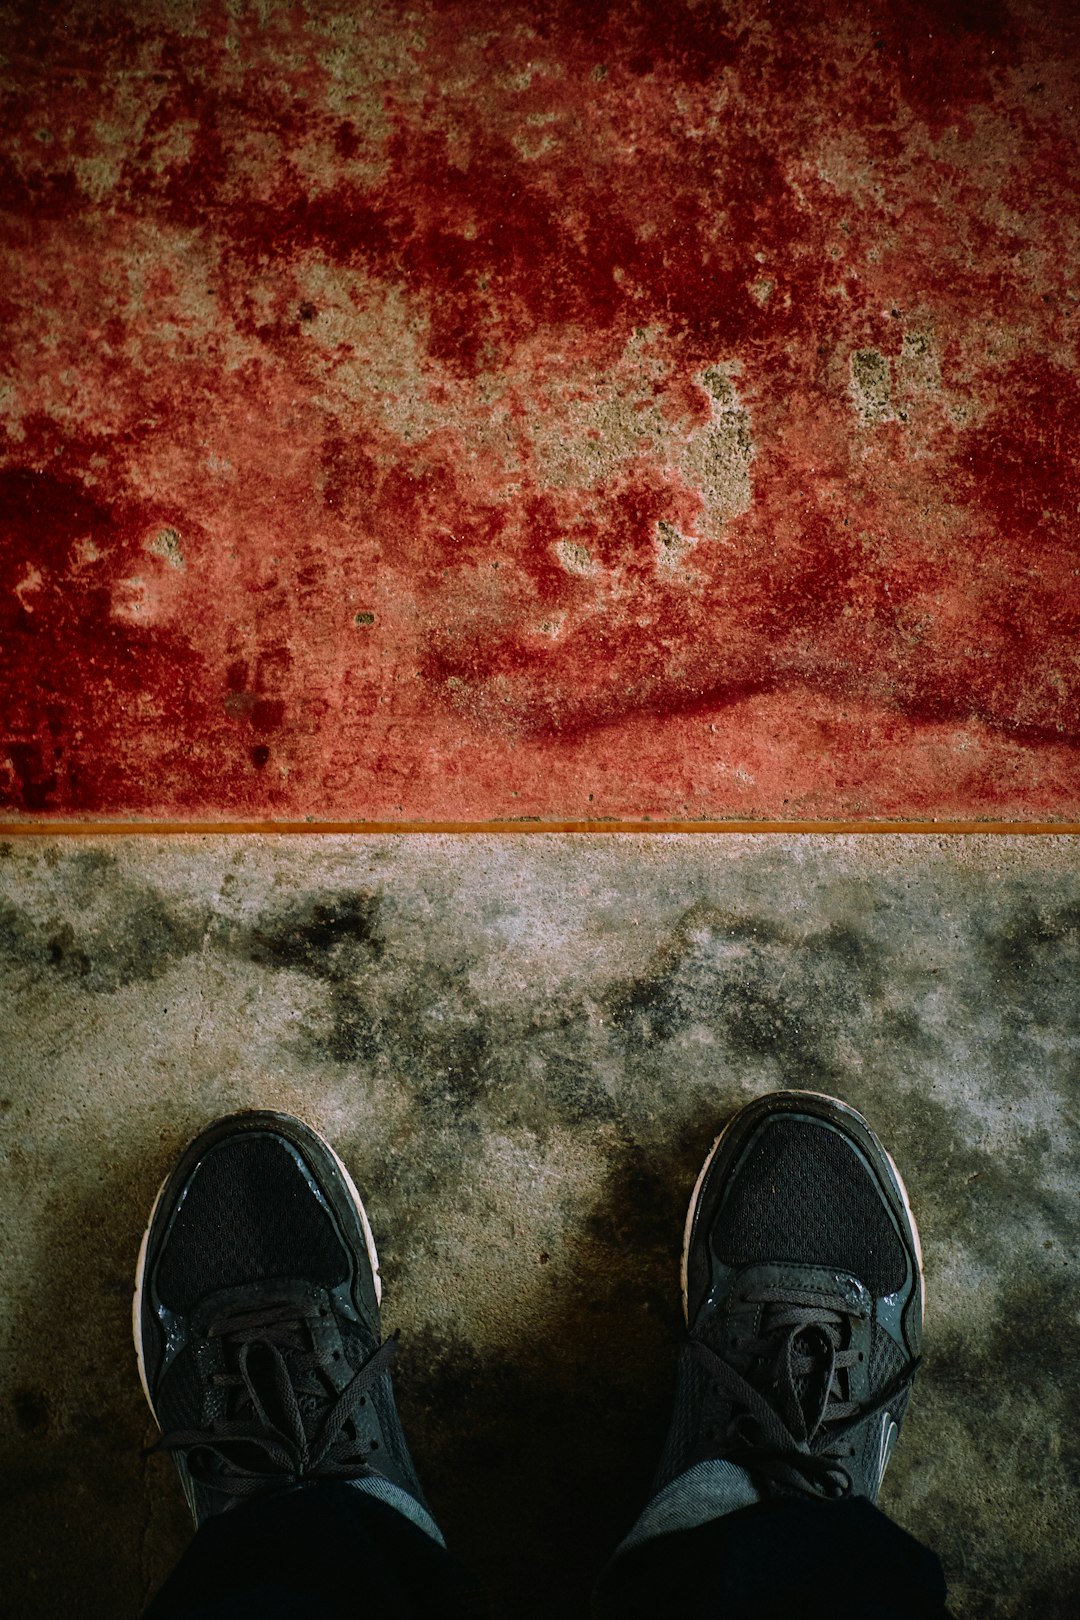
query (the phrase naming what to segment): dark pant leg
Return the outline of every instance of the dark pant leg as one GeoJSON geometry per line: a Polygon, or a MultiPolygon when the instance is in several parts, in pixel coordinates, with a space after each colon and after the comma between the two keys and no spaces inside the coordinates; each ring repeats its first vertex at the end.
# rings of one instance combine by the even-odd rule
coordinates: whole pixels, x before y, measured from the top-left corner
{"type": "Polygon", "coordinates": [[[357,1620],[369,1616],[384,1620],[462,1620],[482,1613],[473,1585],[442,1547],[391,1507],[344,1483],[324,1483],[241,1506],[206,1521],[146,1613],[143,1620],[357,1620]]]}
{"type": "Polygon", "coordinates": [[[945,1620],[946,1587],[938,1557],[862,1497],[834,1502],[793,1498],[751,1506],[692,1529],[654,1538],[627,1552],[604,1573],[596,1596],[596,1613],[603,1620],[657,1620],[670,1615],[695,1620],[832,1620],[945,1620]]]}

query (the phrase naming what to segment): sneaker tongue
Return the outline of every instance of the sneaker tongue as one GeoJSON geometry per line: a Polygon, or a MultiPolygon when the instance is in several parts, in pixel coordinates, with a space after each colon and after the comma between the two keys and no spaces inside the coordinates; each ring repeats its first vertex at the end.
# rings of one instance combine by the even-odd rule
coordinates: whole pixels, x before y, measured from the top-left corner
{"type": "Polygon", "coordinates": [[[326,1292],[305,1280],[287,1279],[268,1279],[259,1283],[214,1291],[202,1298],[191,1314],[191,1327],[196,1334],[206,1333],[212,1323],[233,1318],[239,1318],[278,1306],[292,1308],[297,1318],[309,1315],[325,1302],[326,1292]]]}
{"type": "MultiPolygon", "coordinates": [[[[746,1371],[751,1382],[757,1384],[766,1371],[769,1381],[779,1373],[802,1412],[807,1432],[815,1428],[826,1401],[823,1381],[827,1374],[830,1349],[844,1349],[847,1339],[842,1319],[870,1320],[874,1306],[866,1287],[853,1274],[830,1268],[786,1262],[759,1263],[739,1270],[730,1298],[735,1311],[754,1327],[760,1340],[772,1344],[780,1364],[766,1362],[746,1371]],[[804,1359],[812,1363],[812,1370],[788,1376],[786,1370],[788,1353],[795,1364],[804,1359]],[[820,1313],[821,1319],[800,1325],[798,1318],[803,1313],[820,1313]]],[[[776,1391],[761,1390],[772,1399],[776,1391]]]]}
{"type": "MultiPolygon", "coordinates": [[[[823,1328],[795,1334],[792,1346],[794,1357],[804,1357],[814,1362],[814,1372],[796,1376],[793,1381],[794,1391],[809,1429],[822,1404],[822,1384],[826,1369],[829,1343],[840,1349],[840,1334],[838,1329],[827,1330],[823,1328]]],[[[787,1338],[790,1329],[777,1327],[776,1334],[787,1338]]]]}
{"type": "Polygon", "coordinates": [[[731,1287],[731,1298],[735,1307],[765,1303],[807,1308],[823,1308],[870,1320],[873,1314],[873,1301],[867,1288],[854,1274],[827,1267],[804,1265],[794,1262],[767,1262],[745,1266],[738,1271],[731,1287]]]}
{"type": "MultiPolygon", "coordinates": [[[[277,1346],[277,1356],[265,1345],[255,1342],[249,1348],[246,1360],[247,1374],[271,1422],[287,1432],[292,1428],[292,1404],[299,1413],[306,1432],[311,1430],[310,1419],[329,1404],[330,1396],[326,1391],[316,1394],[297,1387],[302,1382],[294,1363],[297,1352],[285,1346],[277,1346]],[[281,1386],[280,1379],[282,1362],[289,1385],[287,1394],[281,1386]]],[[[234,1404],[238,1407],[250,1407],[250,1395],[246,1389],[239,1388],[234,1391],[234,1404]]]]}
{"type": "MultiPolygon", "coordinates": [[[[292,1433],[298,1420],[310,1438],[333,1395],[335,1379],[328,1367],[322,1378],[313,1366],[323,1338],[331,1334],[338,1343],[332,1316],[321,1309],[327,1296],[305,1280],[273,1279],[253,1286],[217,1291],[202,1300],[192,1315],[192,1324],[216,1345],[222,1372],[229,1378],[242,1380],[227,1389],[227,1413],[232,1420],[250,1415],[253,1390],[271,1422],[292,1433]],[[241,1371],[241,1360],[246,1368],[246,1382],[241,1371]]],[[[342,1374],[350,1371],[342,1358],[342,1374]]]]}

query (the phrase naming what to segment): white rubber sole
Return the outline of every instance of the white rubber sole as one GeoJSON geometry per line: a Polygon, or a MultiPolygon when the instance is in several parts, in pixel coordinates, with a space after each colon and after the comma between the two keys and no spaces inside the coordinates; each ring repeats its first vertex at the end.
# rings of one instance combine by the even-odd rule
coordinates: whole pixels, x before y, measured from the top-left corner
{"type": "MultiPolygon", "coordinates": [[[[137,1263],[132,1304],[132,1329],[141,1386],[154,1419],[159,1421],[148,1387],[142,1341],[141,1322],[146,1263],[149,1237],[165,1188],[172,1174],[171,1169],[159,1186],[140,1245],[137,1263]]],[[[300,1121],[319,1141],[332,1157],[339,1170],[360,1219],[369,1263],[372,1271],[377,1304],[381,1305],[382,1287],[378,1255],[369,1219],[359,1192],[346,1166],[329,1142],[305,1121],[300,1121]]]]}
{"type": "MultiPolygon", "coordinates": [[[[825,1101],[861,1124],[878,1144],[887,1162],[896,1190],[900,1197],[914,1240],[920,1291],[920,1314],[925,1312],[925,1280],[923,1265],[921,1239],[904,1182],[894,1160],[881,1143],[864,1117],[855,1109],[841,1100],[826,1094],[807,1091],[793,1094],[825,1101]]],[[[737,1113],[717,1136],[696,1180],[686,1215],[680,1269],[680,1281],[684,1319],[689,1326],[688,1305],[688,1260],[692,1230],[702,1190],[707,1174],[728,1131],[738,1118],[737,1113]]]]}

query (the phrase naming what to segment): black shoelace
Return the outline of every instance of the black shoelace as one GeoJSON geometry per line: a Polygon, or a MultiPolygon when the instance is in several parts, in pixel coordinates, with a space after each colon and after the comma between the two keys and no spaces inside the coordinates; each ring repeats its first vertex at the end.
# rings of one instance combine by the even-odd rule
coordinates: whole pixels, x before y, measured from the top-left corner
{"type": "Polygon", "coordinates": [[[186,1452],[191,1479],[209,1489],[240,1497],[316,1479],[357,1477],[379,1442],[360,1440],[360,1413],[378,1379],[388,1370],[397,1352],[397,1335],[381,1344],[342,1390],[335,1390],[330,1367],[340,1353],[314,1349],[308,1320],[293,1305],[282,1303],[227,1317],[210,1324],[209,1336],[223,1341],[227,1370],[214,1374],[214,1385],[230,1391],[224,1416],[205,1430],[177,1430],[162,1436],[149,1451],[186,1452]]]}
{"type": "Polygon", "coordinates": [[[817,1306],[795,1305],[769,1290],[762,1290],[751,1299],[766,1306],[759,1336],[732,1346],[749,1355],[753,1384],[700,1339],[691,1339],[692,1351],[704,1362],[716,1389],[730,1398],[732,1414],[724,1432],[710,1436],[716,1454],[743,1466],[765,1490],[838,1498],[850,1494],[854,1483],[842,1459],[854,1457],[853,1431],[890,1404],[914,1375],[918,1363],[910,1364],[864,1408],[842,1395],[841,1376],[859,1360],[860,1352],[840,1346],[849,1314],[839,1298],[817,1306]]]}

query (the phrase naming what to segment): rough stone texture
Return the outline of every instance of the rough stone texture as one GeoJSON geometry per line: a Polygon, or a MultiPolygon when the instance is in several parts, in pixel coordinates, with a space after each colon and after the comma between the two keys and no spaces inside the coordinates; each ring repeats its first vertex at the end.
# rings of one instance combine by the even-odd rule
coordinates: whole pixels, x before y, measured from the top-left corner
{"type": "Polygon", "coordinates": [[[186,0],[0,4],[4,377],[0,390],[0,797],[9,814],[420,820],[912,816],[1076,819],[1080,813],[1077,516],[1077,10],[1071,0],[728,0],[416,0],[190,3],[186,0]]]}
{"type": "Polygon", "coordinates": [[[138,1242],[158,1181],[185,1140],[215,1114],[254,1104],[296,1111],[333,1137],[366,1194],[386,1274],[385,1324],[402,1329],[401,1405],[450,1542],[489,1579],[507,1616],[580,1615],[585,1587],[643,1499],[664,1426],[679,1328],[677,1261],[685,1201],[716,1128],[742,1100],[780,1084],[836,1091],[866,1112],[897,1156],[921,1223],[929,1272],[928,1361],[883,1495],[888,1509],[942,1552],[961,1619],[1073,1615],[1080,1564],[1076,1389],[1080,840],[1065,839],[511,837],[9,841],[0,864],[3,1363],[4,1604],[23,1620],[131,1620],[188,1535],[178,1486],[166,1461],[138,1457],[151,1435],[129,1343],[129,1292],[138,1242]]]}

